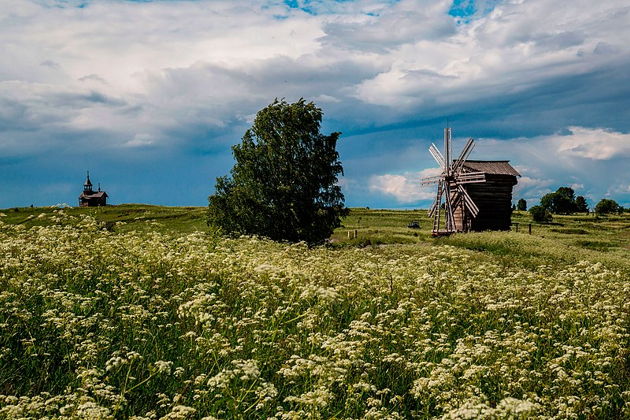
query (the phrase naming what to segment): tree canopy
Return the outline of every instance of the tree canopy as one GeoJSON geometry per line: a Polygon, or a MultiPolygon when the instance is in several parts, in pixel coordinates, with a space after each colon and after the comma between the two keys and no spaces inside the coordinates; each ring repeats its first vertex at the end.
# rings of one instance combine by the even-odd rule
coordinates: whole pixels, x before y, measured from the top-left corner
{"type": "Polygon", "coordinates": [[[344,197],[338,184],[338,175],[343,174],[343,170],[336,147],[340,133],[334,132],[328,135],[321,134],[320,129],[323,113],[315,104],[302,99],[292,104],[277,99],[272,103],[258,112],[251,128],[246,131],[240,144],[232,147],[235,163],[230,175],[217,178],[215,193],[209,197],[208,222],[233,233],[262,235],[275,240],[321,242],[330,236],[334,229],[340,225],[340,218],[348,213],[344,205],[344,197]]]}
{"type": "Polygon", "coordinates": [[[623,212],[623,208],[615,201],[611,199],[601,199],[595,207],[595,212],[598,214],[604,214],[619,213],[623,212]]]}
{"type": "Polygon", "coordinates": [[[552,213],[559,214],[570,214],[576,211],[576,207],[575,194],[573,189],[569,187],[559,187],[556,192],[549,193],[542,197],[540,201],[540,205],[552,213]]]}
{"type": "Polygon", "coordinates": [[[525,199],[522,198],[518,200],[517,205],[517,210],[522,211],[526,211],[527,209],[527,203],[525,199]]]}
{"type": "Polygon", "coordinates": [[[588,205],[584,196],[577,196],[575,200],[575,204],[576,206],[575,210],[576,212],[585,213],[589,211],[588,205]]]}

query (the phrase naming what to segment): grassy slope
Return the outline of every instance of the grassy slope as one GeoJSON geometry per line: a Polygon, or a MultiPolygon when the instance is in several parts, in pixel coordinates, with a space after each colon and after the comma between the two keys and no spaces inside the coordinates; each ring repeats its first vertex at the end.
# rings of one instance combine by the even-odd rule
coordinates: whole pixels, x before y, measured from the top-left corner
{"type": "MultiPolygon", "coordinates": [[[[515,212],[512,222],[520,224],[518,232],[486,232],[454,235],[450,237],[436,239],[431,237],[431,221],[424,210],[374,210],[355,207],[331,237],[333,244],[338,247],[420,243],[428,245],[439,245],[446,244],[491,254],[501,257],[506,265],[537,265],[556,260],[571,262],[582,260],[605,263],[620,267],[627,267],[630,248],[630,214],[600,218],[590,215],[555,216],[552,224],[532,224],[532,235],[527,234],[531,220],[527,212],[515,212]],[[411,229],[406,226],[413,220],[420,221],[420,229],[411,229]],[[356,230],[357,238],[348,239],[348,232],[353,236],[356,230]]],[[[145,232],[155,231],[176,234],[207,230],[204,207],[168,207],[137,204],[124,204],[99,208],[69,208],[62,210],[70,216],[89,215],[106,225],[117,223],[114,229],[118,232],[138,231],[145,232]]],[[[27,227],[50,224],[56,208],[37,207],[33,208],[13,208],[0,210],[0,220],[6,223],[22,224],[27,227]]]]}
{"type": "MultiPolygon", "coordinates": [[[[69,208],[63,209],[64,213],[73,216],[88,215],[103,223],[112,222],[117,223],[115,230],[120,232],[139,231],[179,232],[184,233],[207,230],[205,219],[205,207],[169,207],[140,204],[123,204],[121,205],[93,208],[69,208]]],[[[44,226],[51,223],[50,217],[60,209],[44,207],[31,208],[12,208],[0,210],[0,213],[5,215],[0,220],[6,223],[17,224],[22,224],[28,227],[35,226],[44,226]]]]}
{"type": "Polygon", "coordinates": [[[345,219],[341,228],[336,231],[332,238],[340,244],[356,244],[361,245],[397,243],[424,243],[434,245],[446,244],[492,254],[501,258],[506,265],[540,265],[556,260],[571,262],[585,260],[613,265],[619,267],[627,267],[630,247],[630,215],[603,217],[599,218],[586,215],[556,216],[552,224],[532,224],[532,234],[528,235],[528,225],[532,222],[527,212],[515,212],[512,223],[519,223],[519,232],[485,232],[454,235],[437,239],[431,237],[432,221],[427,218],[425,211],[405,211],[353,209],[349,217],[345,219]],[[420,229],[408,229],[407,224],[412,220],[420,221],[420,229]],[[348,240],[348,230],[352,233],[356,230],[358,238],[348,240]]]}

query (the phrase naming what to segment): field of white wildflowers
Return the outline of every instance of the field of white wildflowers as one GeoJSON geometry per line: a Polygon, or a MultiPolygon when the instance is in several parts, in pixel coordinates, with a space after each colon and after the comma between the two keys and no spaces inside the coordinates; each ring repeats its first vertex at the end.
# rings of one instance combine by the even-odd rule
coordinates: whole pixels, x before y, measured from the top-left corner
{"type": "Polygon", "coordinates": [[[65,216],[57,211],[48,227],[0,224],[0,418],[278,418],[630,418],[630,282],[627,271],[591,261],[570,265],[561,263],[531,268],[507,265],[490,256],[447,246],[408,245],[333,249],[280,244],[258,239],[223,239],[201,233],[179,236],[160,233],[113,233],[102,229],[88,216],[71,225],[62,223],[65,216]]]}

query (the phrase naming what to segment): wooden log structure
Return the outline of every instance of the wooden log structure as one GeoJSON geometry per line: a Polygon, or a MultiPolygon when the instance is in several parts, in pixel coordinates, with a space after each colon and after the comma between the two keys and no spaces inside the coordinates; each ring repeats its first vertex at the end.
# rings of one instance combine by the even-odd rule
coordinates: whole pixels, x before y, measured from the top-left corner
{"type": "Polygon", "coordinates": [[[480,183],[463,184],[465,189],[479,209],[477,217],[473,217],[465,211],[464,206],[460,205],[455,208],[454,215],[455,229],[460,232],[490,230],[509,230],[511,224],[512,202],[512,187],[517,184],[517,178],[521,175],[506,161],[473,161],[467,160],[464,164],[465,171],[474,172],[484,172],[486,180],[480,183]]]}

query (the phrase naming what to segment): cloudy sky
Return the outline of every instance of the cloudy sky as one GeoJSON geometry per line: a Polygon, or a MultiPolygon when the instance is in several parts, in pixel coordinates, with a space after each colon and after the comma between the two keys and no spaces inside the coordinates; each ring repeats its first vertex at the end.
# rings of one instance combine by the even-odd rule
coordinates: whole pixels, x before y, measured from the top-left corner
{"type": "Polygon", "coordinates": [[[568,184],[592,203],[605,196],[630,206],[630,6],[627,0],[575,0],[567,3],[554,0],[343,0],[175,0],[145,1],[99,0],[0,0],[0,207],[64,203],[75,204],[87,169],[109,194],[112,203],[138,202],[171,205],[205,205],[216,177],[227,173],[233,164],[230,146],[238,142],[257,111],[278,97],[293,101],[303,96],[324,109],[323,130],[343,132],[338,146],[346,174],[341,181],[348,205],[391,208],[426,206],[433,192],[417,185],[420,176],[433,173],[434,163],[426,148],[439,140],[447,118],[453,129],[455,152],[469,136],[478,140],[470,159],[508,159],[522,174],[514,196],[534,204],[542,194],[568,184]]]}

